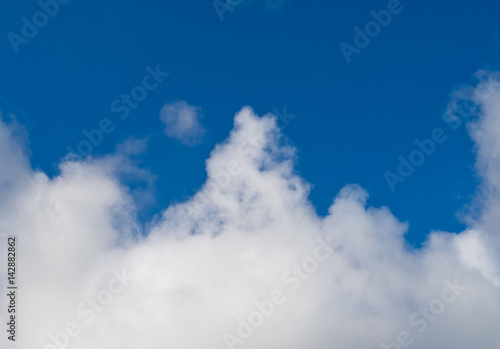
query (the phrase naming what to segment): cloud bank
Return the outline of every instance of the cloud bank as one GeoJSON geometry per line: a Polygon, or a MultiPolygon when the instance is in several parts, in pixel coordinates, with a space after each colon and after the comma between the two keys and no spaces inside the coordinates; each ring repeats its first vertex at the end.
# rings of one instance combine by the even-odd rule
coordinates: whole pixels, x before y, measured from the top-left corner
{"type": "Polygon", "coordinates": [[[167,136],[175,139],[188,146],[193,147],[197,145],[202,141],[205,131],[200,121],[202,116],[201,112],[201,108],[190,105],[184,101],[177,101],[167,104],[163,107],[160,113],[160,118],[166,127],[164,131],[167,136]]]}
{"type": "MultiPolygon", "coordinates": [[[[120,173],[134,167],[122,153],[99,159],[61,163],[61,175],[52,179],[31,168],[22,145],[17,142],[9,125],[0,123],[0,232],[18,235],[19,329],[16,348],[126,349],[131,348],[274,348],[278,349],[383,348],[498,348],[500,309],[499,269],[500,223],[500,89],[495,75],[489,75],[486,82],[494,91],[491,98],[479,102],[477,116],[469,126],[477,148],[477,170],[484,183],[478,198],[481,213],[470,220],[469,228],[462,232],[431,231],[423,248],[417,250],[407,246],[404,236],[408,226],[393,216],[388,208],[367,206],[367,193],[357,185],[346,185],[333,200],[327,216],[319,218],[308,199],[309,186],[294,169],[295,150],[281,134],[273,115],[258,116],[248,107],[236,114],[231,135],[214,149],[206,163],[207,179],[202,189],[187,201],[172,205],[146,225],[135,219],[138,208],[127,186],[120,181],[120,173]]],[[[7,298],[0,298],[0,321],[7,324],[7,298]]],[[[6,269],[0,269],[1,287],[5,287],[6,269]]]]}

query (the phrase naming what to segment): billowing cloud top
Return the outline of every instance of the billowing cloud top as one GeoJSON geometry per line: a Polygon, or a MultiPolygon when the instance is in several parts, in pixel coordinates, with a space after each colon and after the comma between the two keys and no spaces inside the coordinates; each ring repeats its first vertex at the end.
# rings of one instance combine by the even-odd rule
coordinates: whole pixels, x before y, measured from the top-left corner
{"type": "MultiPolygon", "coordinates": [[[[165,348],[200,349],[241,348],[312,349],[418,348],[497,349],[500,338],[498,327],[500,316],[499,263],[500,229],[500,88],[493,74],[482,84],[490,89],[490,98],[471,97],[479,108],[470,129],[478,150],[478,172],[485,182],[479,199],[483,213],[471,221],[469,229],[461,233],[431,232],[423,249],[413,250],[404,243],[407,226],[392,215],[388,208],[366,207],[367,193],[357,185],[346,185],[335,198],[326,217],[318,217],[308,199],[309,186],[294,170],[295,149],[283,138],[272,115],[258,117],[246,107],[235,116],[234,128],[227,140],[215,148],[207,162],[207,181],[201,190],[188,201],[171,206],[144,227],[134,218],[137,207],[127,187],[119,182],[119,171],[130,171],[132,165],[122,153],[96,160],[61,164],[61,175],[52,179],[31,169],[20,144],[16,142],[9,125],[0,124],[0,231],[17,236],[19,298],[17,348],[58,348],[91,349],[165,348]]],[[[6,311],[9,300],[5,296],[0,299],[0,319],[3,324],[9,322],[6,311]]],[[[8,270],[1,268],[0,279],[4,290],[8,270]]]]}
{"type": "Polygon", "coordinates": [[[165,134],[170,137],[177,139],[184,144],[192,147],[197,145],[202,141],[205,131],[200,121],[201,115],[201,108],[190,105],[184,101],[176,101],[167,104],[163,107],[160,113],[160,119],[165,125],[165,134]]]}

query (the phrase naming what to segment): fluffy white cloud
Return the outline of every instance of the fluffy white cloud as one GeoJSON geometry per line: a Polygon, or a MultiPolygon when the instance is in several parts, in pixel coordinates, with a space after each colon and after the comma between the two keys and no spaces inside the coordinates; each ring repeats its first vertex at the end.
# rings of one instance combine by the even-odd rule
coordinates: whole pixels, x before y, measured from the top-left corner
{"type": "MultiPolygon", "coordinates": [[[[499,344],[498,320],[500,316],[498,211],[500,207],[498,185],[500,165],[499,89],[491,79],[492,97],[481,100],[477,119],[471,129],[478,151],[478,170],[484,181],[485,193],[481,195],[482,213],[466,231],[459,233],[431,232],[423,249],[415,250],[404,244],[407,225],[397,220],[386,207],[376,208],[366,206],[367,193],[357,185],[346,185],[335,198],[326,217],[318,217],[308,199],[309,186],[294,170],[295,150],[283,138],[272,115],[257,117],[249,107],[236,114],[233,130],[227,140],[215,148],[207,162],[207,182],[191,200],[170,207],[143,228],[135,219],[136,205],[126,186],[119,180],[121,171],[133,172],[131,163],[123,153],[85,162],[62,163],[60,176],[50,179],[44,173],[33,171],[8,125],[0,124],[0,171],[0,231],[18,235],[20,292],[18,348],[57,348],[54,341],[67,348],[124,349],[141,347],[156,348],[274,348],[278,349],[369,348],[399,348],[401,344],[424,349],[447,347],[497,349],[499,344]]],[[[7,323],[7,298],[0,299],[0,322],[7,323]]],[[[1,287],[5,287],[6,269],[0,268],[1,287]]]]}
{"type": "Polygon", "coordinates": [[[184,101],[174,101],[176,102],[166,104],[162,109],[160,113],[160,119],[165,125],[165,134],[169,137],[175,138],[182,143],[191,147],[198,145],[202,141],[205,131],[200,121],[202,116],[201,112],[201,108],[190,105],[184,101]]]}

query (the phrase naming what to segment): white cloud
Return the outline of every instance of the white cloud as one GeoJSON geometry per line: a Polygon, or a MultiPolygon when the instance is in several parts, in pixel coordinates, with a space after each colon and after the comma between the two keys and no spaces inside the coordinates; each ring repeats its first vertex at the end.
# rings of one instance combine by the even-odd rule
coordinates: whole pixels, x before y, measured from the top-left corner
{"type": "MultiPolygon", "coordinates": [[[[471,131],[478,151],[478,169],[486,188],[494,188],[482,196],[483,214],[462,233],[431,232],[423,249],[414,250],[405,245],[406,224],[399,222],[388,209],[366,206],[367,193],[357,185],[347,185],[335,198],[325,219],[318,217],[308,199],[309,186],[294,170],[295,150],[286,144],[272,115],[257,117],[249,107],[236,114],[234,128],[227,140],[215,148],[207,162],[207,180],[204,187],[189,201],[169,207],[143,229],[134,217],[137,207],[128,190],[118,179],[120,170],[130,171],[130,163],[123,165],[125,155],[120,154],[96,160],[62,164],[61,176],[52,179],[31,169],[12,137],[9,126],[0,123],[0,168],[0,184],[0,231],[19,235],[19,329],[18,348],[54,349],[47,335],[63,331],[67,322],[74,321],[82,332],[70,340],[68,348],[123,349],[140,347],[161,348],[225,348],[223,334],[237,335],[239,317],[246,319],[258,308],[254,303],[269,300],[274,289],[280,289],[286,298],[261,325],[234,347],[254,349],[271,347],[276,349],[379,348],[381,343],[412,340],[412,348],[427,349],[446,347],[497,349],[499,340],[498,319],[500,315],[498,214],[500,207],[497,182],[500,165],[500,129],[495,121],[500,110],[500,90],[496,87],[491,98],[482,102],[479,117],[471,131]],[[92,321],[76,312],[76,308],[89,297],[102,296],[116,276],[111,272],[125,269],[136,276],[101,309],[92,321]],[[318,255],[318,239],[327,243],[333,251],[312,273],[295,268],[318,255]],[[449,289],[455,280],[468,289],[449,289]]],[[[5,286],[6,268],[0,268],[1,287],[5,286]]],[[[0,297],[0,309],[7,309],[6,297],[0,297]]],[[[0,322],[7,323],[6,311],[1,310],[0,322]]],[[[84,304],[88,316],[91,307],[84,304]]]]}
{"type": "Polygon", "coordinates": [[[160,113],[160,119],[165,125],[165,134],[170,137],[174,138],[186,145],[192,147],[198,145],[202,141],[205,131],[200,121],[202,116],[201,112],[201,108],[190,105],[184,101],[176,101],[167,104],[163,107],[160,113]]]}

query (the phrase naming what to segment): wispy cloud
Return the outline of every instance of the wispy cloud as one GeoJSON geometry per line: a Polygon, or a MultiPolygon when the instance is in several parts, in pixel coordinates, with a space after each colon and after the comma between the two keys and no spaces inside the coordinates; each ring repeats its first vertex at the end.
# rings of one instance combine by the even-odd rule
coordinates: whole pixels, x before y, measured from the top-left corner
{"type": "Polygon", "coordinates": [[[176,139],[187,146],[194,147],[202,142],[205,130],[200,121],[202,117],[201,108],[190,105],[186,102],[181,100],[172,102],[165,105],[160,112],[160,118],[166,127],[164,131],[167,136],[176,139]]]}

